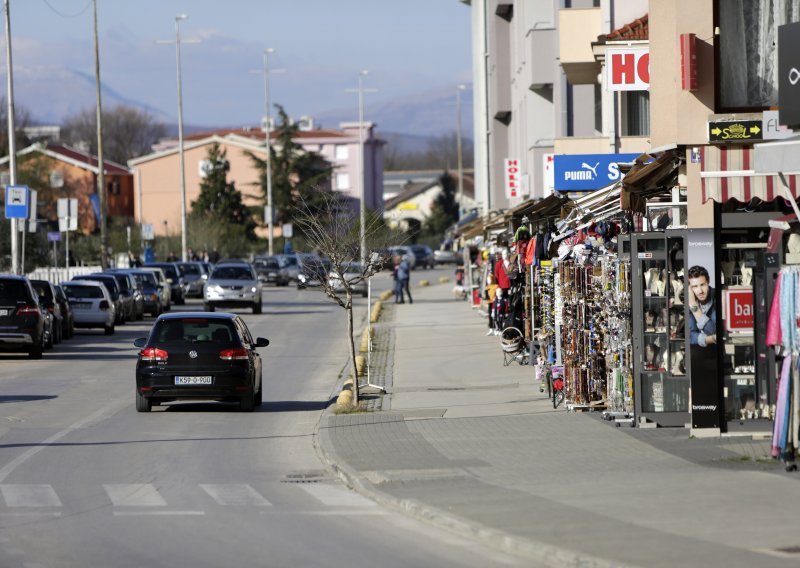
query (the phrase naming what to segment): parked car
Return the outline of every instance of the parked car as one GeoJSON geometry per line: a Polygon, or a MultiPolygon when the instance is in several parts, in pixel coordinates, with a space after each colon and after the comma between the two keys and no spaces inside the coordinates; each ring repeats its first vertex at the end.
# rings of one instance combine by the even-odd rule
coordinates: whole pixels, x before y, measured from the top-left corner
{"type": "Polygon", "coordinates": [[[158,267],[150,265],[151,266],[144,266],[139,269],[144,270],[149,270],[154,276],[158,284],[161,288],[161,293],[159,294],[161,302],[161,311],[169,311],[171,308],[172,300],[171,287],[162,269],[158,267]]]}
{"type": "Polygon", "coordinates": [[[46,320],[39,302],[39,298],[27,278],[22,276],[6,275],[0,275],[0,349],[4,352],[26,352],[31,359],[41,359],[44,351],[46,339],[45,332],[45,324],[46,320]]]}
{"type": "Polygon", "coordinates": [[[241,411],[250,412],[262,404],[262,360],[256,349],[270,344],[266,338],[253,338],[243,319],[235,314],[221,313],[213,314],[185,312],[162,315],[157,319],[148,337],[136,338],[134,345],[140,348],[136,368],[136,411],[149,412],[154,405],[177,400],[211,400],[227,402],[238,402],[241,411]]]}
{"type": "Polygon", "coordinates": [[[55,286],[56,295],[56,299],[60,307],[62,315],[62,337],[69,339],[73,337],[74,333],[74,318],[70,304],[60,284],[55,286]]]}
{"type": "Polygon", "coordinates": [[[329,285],[337,292],[345,292],[344,281],[348,283],[353,294],[359,294],[363,297],[368,297],[368,283],[367,279],[360,278],[363,273],[363,265],[359,262],[352,262],[343,266],[342,274],[344,282],[339,274],[332,269],[329,273],[328,280],[329,285]]]}
{"type": "Polygon", "coordinates": [[[234,263],[220,263],[215,265],[204,288],[204,310],[213,311],[218,307],[252,307],[253,314],[260,314],[262,310],[262,285],[259,281],[253,268],[249,263],[238,262],[234,263]]]}
{"type": "Polygon", "coordinates": [[[440,264],[458,264],[464,260],[460,251],[455,251],[444,249],[438,249],[434,251],[434,261],[437,265],[440,264]]]}
{"type": "Polygon", "coordinates": [[[49,325],[50,331],[49,333],[50,337],[46,343],[48,347],[61,342],[63,338],[62,334],[63,326],[63,318],[60,306],[56,300],[56,292],[53,284],[47,280],[32,279],[30,282],[39,298],[40,306],[49,313],[49,316],[52,320],[49,325]]]}
{"type": "Polygon", "coordinates": [[[143,303],[140,292],[136,283],[132,276],[122,271],[107,271],[100,273],[94,273],[100,275],[110,275],[115,278],[119,287],[122,307],[125,311],[124,320],[127,321],[141,320],[143,317],[143,303]]]}
{"type": "Polygon", "coordinates": [[[197,297],[202,298],[204,285],[209,273],[202,262],[197,261],[177,262],[182,273],[183,285],[183,291],[184,297],[197,297]]]}
{"type": "Polygon", "coordinates": [[[413,268],[426,268],[431,269],[435,267],[435,263],[433,250],[429,246],[414,244],[409,247],[413,253],[415,258],[415,262],[413,268]]]}
{"type": "Polygon", "coordinates": [[[142,297],[144,311],[156,317],[162,313],[163,307],[163,288],[158,281],[157,277],[152,270],[134,269],[117,269],[120,271],[127,273],[133,277],[139,287],[142,297]]]}
{"type": "Polygon", "coordinates": [[[89,280],[102,282],[108,291],[114,306],[115,316],[115,323],[121,325],[125,323],[129,309],[130,302],[121,294],[116,280],[112,275],[95,273],[96,274],[90,274],[74,276],[71,280],[89,280]]]}
{"type": "Polygon", "coordinates": [[[290,279],[289,272],[286,268],[282,267],[279,258],[275,256],[257,256],[254,260],[253,265],[259,279],[262,283],[271,283],[277,286],[288,286],[290,279]]]}
{"type": "Polygon", "coordinates": [[[144,268],[158,267],[162,270],[170,287],[171,293],[171,302],[177,305],[181,305],[185,304],[185,300],[182,273],[178,262],[157,262],[155,263],[145,263],[144,268]]]}
{"type": "Polygon", "coordinates": [[[61,284],[73,310],[75,321],[75,326],[81,328],[103,328],[106,335],[114,335],[116,316],[114,303],[109,292],[104,283],[96,280],[72,280],[61,284]]]}

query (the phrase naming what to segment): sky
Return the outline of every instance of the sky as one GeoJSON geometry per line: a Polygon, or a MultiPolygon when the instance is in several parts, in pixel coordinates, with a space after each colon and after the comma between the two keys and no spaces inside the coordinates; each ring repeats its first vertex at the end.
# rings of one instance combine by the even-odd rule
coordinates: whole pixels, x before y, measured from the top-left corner
{"type": "MultiPolygon", "coordinates": [[[[470,7],[458,0],[97,0],[102,82],[122,98],[146,104],[173,117],[177,116],[176,61],[174,44],[158,44],[155,40],[175,40],[175,15],[186,14],[190,17],[180,23],[182,39],[197,39],[201,42],[181,44],[184,123],[211,126],[257,124],[264,112],[263,51],[267,46],[276,49],[271,56],[270,102],[282,104],[293,118],[352,107],[354,121],[358,118],[357,94],[345,90],[357,88],[359,70],[369,71],[363,82],[364,89],[377,89],[364,95],[366,117],[369,105],[433,91],[454,90],[460,83],[471,83],[471,46],[470,7]]],[[[10,0],[13,58],[15,83],[39,79],[40,89],[68,89],[66,70],[94,77],[92,0],[10,0]],[[46,79],[60,78],[48,85],[46,79]]]]}

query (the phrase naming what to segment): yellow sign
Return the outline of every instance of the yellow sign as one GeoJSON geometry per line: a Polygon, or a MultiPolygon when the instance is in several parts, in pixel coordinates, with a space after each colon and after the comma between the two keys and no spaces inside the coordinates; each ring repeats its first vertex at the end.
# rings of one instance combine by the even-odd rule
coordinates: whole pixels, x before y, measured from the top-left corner
{"type": "Polygon", "coordinates": [[[398,205],[398,209],[401,210],[415,210],[419,207],[416,203],[412,202],[403,202],[398,205]]]}

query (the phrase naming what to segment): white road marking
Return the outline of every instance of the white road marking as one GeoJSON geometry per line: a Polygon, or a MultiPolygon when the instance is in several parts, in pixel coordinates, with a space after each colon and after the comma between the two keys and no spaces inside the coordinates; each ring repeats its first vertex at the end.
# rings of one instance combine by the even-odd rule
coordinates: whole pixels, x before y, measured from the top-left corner
{"type": "Polygon", "coordinates": [[[219,505],[226,506],[271,506],[272,504],[250,486],[246,484],[200,484],[199,486],[215,500],[219,505]]]}
{"type": "Polygon", "coordinates": [[[17,484],[0,485],[0,491],[9,507],[60,507],[62,504],[51,485],[17,484]]]}
{"type": "Polygon", "coordinates": [[[150,484],[104,484],[103,486],[113,504],[118,507],[139,506],[149,507],[158,506],[167,506],[166,502],[160,495],[155,487],[150,484]]]}
{"type": "Polygon", "coordinates": [[[327,506],[334,507],[373,507],[377,505],[374,502],[352,491],[340,486],[325,484],[305,484],[297,486],[327,506]]]}
{"type": "Polygon", "coordinates": [[[0,518],[27,517],[60,517],[62,513],[58,512],[16,512],[14,513],[0,513],[0,518]]]}
{"type": "Polygon", "coordinates": [[[121,401],[103,408],[85,417],[43,441],[37,445],[24,452],[0,469],[0,483],[6,479],[14,470],[36,454],[55,442],[72,432],[89,424],[107,414],[111,415],[125,406],[130,404],[126,401],[121,401]]]}
{"type": "Polygon", "coordinates": [[[284,515],[288,516],[293,515],[322,516],[384,516],[392,514],[389,511],[383,510],[362,508],[360,509],[316,510],[308,511],[260,511],[260,515],[273,515],[277,516],[284,515]]]}
{"type": "Polygon", "coordinates": [[[191,510],[180,511],[178,510],[145,510],[141,511],[114,511],[113,516],[200,516],[205,515],[205,511],[191,510]]]}

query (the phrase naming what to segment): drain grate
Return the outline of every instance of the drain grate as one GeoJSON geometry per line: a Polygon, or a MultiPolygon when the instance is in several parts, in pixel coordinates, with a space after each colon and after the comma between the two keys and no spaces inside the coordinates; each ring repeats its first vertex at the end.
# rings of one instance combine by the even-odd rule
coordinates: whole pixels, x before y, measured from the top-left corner
{"type": "Polygon", "coordinates": [[[326,479],[325,473],[320,471],[313,471],[311,472],[303,472],[287,474],[281,481],[281,483],[316,483],[326,479]]]}

